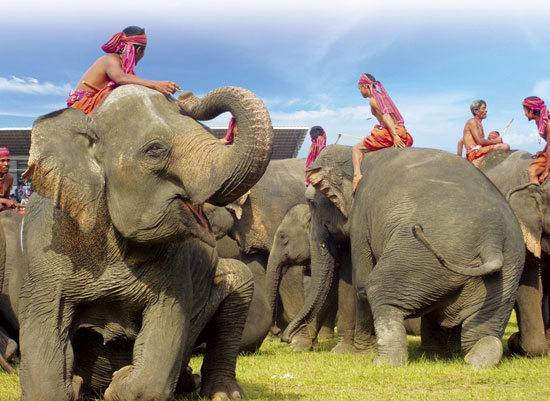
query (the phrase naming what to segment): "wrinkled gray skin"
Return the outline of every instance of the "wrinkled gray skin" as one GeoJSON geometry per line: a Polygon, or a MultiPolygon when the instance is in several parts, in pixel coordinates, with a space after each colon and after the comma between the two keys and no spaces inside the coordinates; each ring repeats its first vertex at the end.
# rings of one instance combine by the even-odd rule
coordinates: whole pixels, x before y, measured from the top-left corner
{"type": "Polygon", "coordinates": [[[219,88],[199,99],[188,93],[181,94],[178,101],[141,86],[128,85],[114,89],[91,119],[76,109],[66,109],[38,118],[33,127],[28,176],[32,176],[35,191],[26,208],[23,238],[25,262],[29,269],[22,287],[19,310],[22,361],[20,376],[23,400],[64,401],[78,399],[80,391],[104,391],[106,401],[138,400],[163,401],[200,384],[203,397],[240,399],[244,395],[234,376],[241,335],[253,290],[251,274],[241,262],[228,259],[218,259],[214,238],[201,211],[196,206],[206,201],[223,205],[241,196],[261,177],[271,156],[272,130],[269,115],[260,99],[245,89],[231,87],[219,88]],[[239,123],[239,135],[232,146],[224,146],[197,120],[209,119],[229,110],[239,123]],[[202,382],[186,368],[194,346],[204,342],[207,346],[201,372],[202,382]]]}
{"type": "Polygon", "coordinates": [[[511,335],[508,343],[510,350],[514,352],[533,356],[547,354],[550,344],[550,322],[548,318],[548,300],[550,296],[550,232],[550,209],[550,183],[548,179],[542,185],[529,184],[527,169],[534,160],[534,156],[527,152],[521,151],[516,151],[494,167],[488,169],[484,172],[505,196],[515,213],[522,227],[525,245],[527,251],[525,265],[519,287],[515,309],[517,316],[519,332],[511,335]]]}
{"type": "Polygon", "coordinates": [[[373,346],[376,334],[377,354],[376,363],[405,364],[408,354],[404,318],[422,316],[422,345],[430,350],[447,349],[445,338],[458,337],[467,363],[477,367],[496,366],[502,355],[501,338],[512,310],[525,255],[520,227],[509,205],[482,173],[468,162],[444,151],[417,148],[397,149],[389,148],[365,154],[362,166],[363,177],[354,198],[351,194],[353,170],[351,160],[351,147],[328,146],[308,169],[308,176],[315,188],[306,192],[312,215],[311,242],[312,286],[317,289],[310,294],[303,309],[284,334],[287,339],[321,308],[328,292],[327,288],[334,275],[334,242],[350,237],[353,268],[353,282],[358,295],[357,316],[358,333],[370,333],[370,337],[355,339],[356,345],[373,346]]]}
{"type": "MultiPolygon", "coordinates": [[[[273,320],[277,312],[277,296],[282,276],[290,266],[310,264],[310,249],[309,234],[311,222],[311,214],[308,205],[299,204],[290,209],[283,219],[275,234],[272,249],[270,253],[267,268],[266,284],[273,320]]],[[[354,352],[353,341],[355,325],[355,300],[353,296],[348,296],[349,292],[354,293],[351,284],[351,273],[349,259],[345,257],[344,253],[340,252],[339,264],[344,262],[348,268],[347,275],[339,275],[338,285],[334,286],[328,300],[326,314],[330,313],[330,305],[337,309],[338,333],[338,342],[331,352],[337,353],[354,352]]],[[[302,349],[311,347],[311,341],[302,346],[301,342],[310,340],[302,336],[291,339],[291,346],[302,349]]],[[[325,322],[326,316],[322,316],[317,320],[325,322]]],[[[344,272],[345,267],[341,265],[338,271],[344,272]]]]}
{"type": "Polygon", "coordinates": [[[17,349],[17,342],[19,335],[19,325],[17,317],[18,301],[23,276],[25,272],[22,258],[20,238],[21,238],[21,227],[22,217],[13,210],[6,210],[0,213],[0,367],[12,374],[13,370],[8,363],[15,356],[17,349]]]}
{"type": "MultiPolygon", "coordinates": [[[[254,264],[255,275],[259,280],[254,282],[262,295],[262,302],[255,302],[259,299],[253,299],[252,309],[265,306],[265,274],[268,258],[272,248],[275,233],[285,215],[294,205],[305,204],[305,159],[285,159],[283,160],[271,160],[264,175],[247,194],[217,211],[205,210],[215,233],[219,236],[226,234],[237,242],[241,255],[241,259],[251,267],[250,263],[254,264]],[[263,272],[257,270],[261,265],[263,272]]],[[[302,307],[305,299],[304,290],[304,273],[306,268],[304,264],[290,265],[283,276],[279,292],[282,305],[277,321],[278,327],[285,328],[302,307]]],[[[296,341],[291,345],[294,350],[311,349],[313,340],[318,330],[317,321],[308,328],[304,327],[296,337],[296,341]]],[[[249,328],[254,327],[259,339],[264,331],[264,321],[252,323],[249,318],[245,331],[250,332],[249,328]]],[[[271,314],[269,307],[266,314],[271,314]]]]}

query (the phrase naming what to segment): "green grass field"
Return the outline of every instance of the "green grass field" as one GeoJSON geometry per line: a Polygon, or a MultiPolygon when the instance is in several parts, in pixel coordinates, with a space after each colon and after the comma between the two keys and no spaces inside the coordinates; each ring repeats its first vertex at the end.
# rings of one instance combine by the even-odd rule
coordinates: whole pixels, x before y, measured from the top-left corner
{"type": "MultiPolygon", "coordinates": [[[[314,352],[292,353],[287,345],[274,338],[267,339],[256,354],[239,356],[237,367],[237,377],[244,389],[248,400],[284,400],[291,401],[328,400],[334,401],[345,400],[428,400],[432,401],[471,400],[550,400],[550,357],[526,358],[506,355],[497,368],[486,370],[476,370],[464,364],[460,357],[447,360],[426,359],[419,349],[420,337],[409,337],[409,364],[405,367],[373,367],[372,356],[334,355],[329,352],[336,341],[332,340],[318,345],[314,352]]],[[[20,393],[18,376],[0,373],[0,401],[19,400],[20,393]]],[[[518,329],[513,318],[504,336],[505,343],[510,334],[518,329]]],[[[200,371],[201,357],[194,357],[190,363],[194,371],[200,371]]],[[[202,400],[196,394],[176,400],[202,400]]]]}

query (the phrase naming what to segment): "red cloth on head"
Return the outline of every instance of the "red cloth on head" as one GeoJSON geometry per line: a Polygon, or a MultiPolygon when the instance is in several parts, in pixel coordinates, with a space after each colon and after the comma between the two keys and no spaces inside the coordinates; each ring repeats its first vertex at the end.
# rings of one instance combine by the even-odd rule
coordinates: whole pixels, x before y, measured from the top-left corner
{"type": "Polygon", "coordinates": [[[123,69],[125,73],[135,75],[134,69],[135,65],[135,55],[134,44],[143,45],[144,47],[147,43],[147,39],[145,34],[132,36],[127,37],[122,31],[113,35],[109,41],[102,46],[102,49],[107,53],[116,53],[123,49],[124,49],[123,60],[123,69]]]}
{"type": "Polygon", "coordinates": [[[234,130],[236,123],[236,121],[234,117],[232,117],[229,122],[225,137],[226,144],[230,144],[233,143],[234,139],[234,130]]]}
{"type": "MultiPolygon", "coordinates": [[[[380,125],[376,125],[369,136],[368,136],[362,141],[365,147],[372,151],[381,149],[389,147],[392,147],[394,143],[393,138],[389,129],[380,125]]],[[[399,125],[395,127],[395,128],[398,135],[406,146],[408,147],[412,146],[413,142],[413,138],[403,125],[399,125]]]]}
{"type": "MultiPolygon", "coordinates": [[[[317,138],[312,138],[311,141],[312,141],[306,162],[306,169],[317,157],[321,151],[326,145],[326,133],[323,128],[323,134],[318,136],[317,138]]],[[[311,183],[307,178],[307,172],[306,174],[306,187],[311,183]]]]}
{"type": "Polygon", "coordinates": [[[10,157],[9,148],[5,147],[0,147],[0,158],[8,158],[10,157]]]}
{"type": "Polygon", "coordinates": [[[404,120],[402,116],[392,100],[388,94],[385,89],[379,81],[373,81],[368,78],[366,74],[362,74],[358,82],[358,85],[367,85],[380,108],[383,114],[393,114],[397,120],[400,125],[404,124],[404,120]],[[377,86],[381,89],[379,90],[375,87],[377,86]]]}
{"type": "Polygon", "coordinates": [[[545,136],[546,127],[547,127],[549,119],[549,112],[543,100],[538,97],[529,97],[525,98],[522,104],[525,107],[533,110],[540,111],[540,118],[538,123],[538,127],[539,135],[545,139],[547,139],[545,136]]]}

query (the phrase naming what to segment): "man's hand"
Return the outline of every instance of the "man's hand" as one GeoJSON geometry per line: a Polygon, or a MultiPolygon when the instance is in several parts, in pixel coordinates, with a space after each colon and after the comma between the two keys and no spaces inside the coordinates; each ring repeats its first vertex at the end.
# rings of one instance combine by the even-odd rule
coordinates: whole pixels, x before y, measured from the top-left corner
{"type": "Polygon", "coordinates": [[[535,158],[541,157],[544,153],[545,155],[545,150],[541,151],[536,152],[535,156],[537,157],[535,158]]]}
{"type": "Polygon", "coordinates": [[[358,184],[362,178],[362,174],[360,173],[356,174],[354,174],[353,181],[353,185],[352,194],[354,195],[356,191],[358,184]]]}
{"type": "Polygon", "coordinates": [[[405,143],[403,142],[399,136],[394,136],[393,139],[393,146],[396,148],[402,148],[406,147],[405,143]]]}
{"type": "Polygon", "coordinates": [[[539,180],[540,184],[541,184],[545,181],[549,174],[549,171],[545,171],[539,176],[539,180]]]}
{"type": "Polygon", "coordinates": [[[4,198],[0,198],[0,210],[4,210],[10,208],[16,208],[17,206],[17,204],[9,199],[4,198]]]}
{"type": "Polygon", "coordinates": [[[180,89],[179,85],[171,81],[157,81],[157,84],[156,84],[154,89],[166,95],[170,95],[181,89],[180,89]]]}

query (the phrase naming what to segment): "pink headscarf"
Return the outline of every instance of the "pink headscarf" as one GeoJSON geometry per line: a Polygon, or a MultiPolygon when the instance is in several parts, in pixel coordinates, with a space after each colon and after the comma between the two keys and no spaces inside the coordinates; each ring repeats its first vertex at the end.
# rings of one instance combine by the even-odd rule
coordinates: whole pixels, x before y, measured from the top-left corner
{"type": "Polygon", "coordinates": [[[10,157],[9,148],[5,147],[0,147],[0,158],[8,158],[10,157]]]}
{"type": "MultiPolygon", "coordinates": [[[[326,145],[326,133],[323,128],[323,134],[311,139],[312,143],[310,148],[306,162],[306,169],[317,157],[326,145]]],[[[306,176],[306,185],[307,187],[310,183],[306,176]]]]}
{"type": "Polygon", "coordinates": [[[132,36],[127,37],[122,31],[113,35],[109,41],[102,46],[102,49],[107,53],[116,53],[123,49],[124,49],[123,60],[123,69],[125,73],[135,75],[134,69],[135,65],[135,55],[134,44],[143,45],[144,47],[147,43],[147,39],[145,34],[132,36]]]}
{"type": "Polygon", "coordinates": [[[522,105],[527,108],[540,111],[540,117],[538,125],[539,136],[545,137],[545,131],[548,124],[549,116],[549,112],[543,100],[538,97],[529,97],[524,99],[522,105]]]}
{"type": "Polygon", "coordinates": [[[226,132],[225,138],[224,138],[227,144],[229,144],[233,143],[234,139],[234,130],[236,122],[235,118],[233,117],[232,116],[229,122],[228,128],[226,132]]]}
{"type": "Polygon", "coordinates": [[[400,125],[405,124],[402,116],[385,89],[379,81],[372,81],[368,78],[366,74],[362,74],[359,80],[358,85],[367,85],[370,89],[375,99],[380,107],[383,114],[393,114],[397,120],[400,125]],[[381,89],[379,90],[375,87],[377,86],[381,89]]]}

